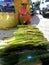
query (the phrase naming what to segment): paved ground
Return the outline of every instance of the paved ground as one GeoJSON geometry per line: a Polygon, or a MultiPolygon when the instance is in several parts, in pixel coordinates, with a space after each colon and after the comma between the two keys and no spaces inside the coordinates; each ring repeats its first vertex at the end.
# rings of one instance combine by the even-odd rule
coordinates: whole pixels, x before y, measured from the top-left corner
{"type": "Polygon", "coordinates": [[[33,16],[31,20],[31,24],[35,25],[42,31],[44,35],[48,40],[49,42],[49,15],[46,15],[45,19],[42,15],[38,14],[37,14],[33,16]]]}
{"type": "Polygon", "coordinates": [[[14,29],[9,29],[11,30],[0,30],[0,39],[3,39],[1,38],[12,36],[14,29]]]}

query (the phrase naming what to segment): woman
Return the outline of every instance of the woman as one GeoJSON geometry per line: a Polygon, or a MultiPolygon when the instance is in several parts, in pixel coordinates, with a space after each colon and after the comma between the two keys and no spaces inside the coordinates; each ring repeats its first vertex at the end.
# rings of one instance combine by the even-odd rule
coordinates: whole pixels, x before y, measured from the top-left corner
{"type": "Polygon", "coordinates": [[[21,3],[21,8],[19,9],[20,21],[22,23],[26,24],[30,23],[31,16],[30,18],[29,11],[27,9],[27,3],[21,3]]]}

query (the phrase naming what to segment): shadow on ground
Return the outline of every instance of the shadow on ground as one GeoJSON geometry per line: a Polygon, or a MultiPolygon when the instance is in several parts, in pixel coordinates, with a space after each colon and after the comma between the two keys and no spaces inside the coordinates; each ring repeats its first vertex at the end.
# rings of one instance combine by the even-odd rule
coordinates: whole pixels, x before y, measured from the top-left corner
{"type": "Polygon", "coordinates": [[[38,25],[40,21],[39,17],[37,15],[33,15],[35,16],[32,16],[31,23],[31,25],[38,25]]]}

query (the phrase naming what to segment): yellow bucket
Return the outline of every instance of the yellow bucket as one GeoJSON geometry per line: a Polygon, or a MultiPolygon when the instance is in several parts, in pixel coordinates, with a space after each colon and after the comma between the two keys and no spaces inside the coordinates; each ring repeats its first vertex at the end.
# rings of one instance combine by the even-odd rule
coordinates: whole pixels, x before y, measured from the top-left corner
{"type": "Polygon", "coordinates": [[[0,12],[0,29],[6,29],[17,25],[17,20],[16,22],[15,14],[13,13],[4,12],[0,12]]]}

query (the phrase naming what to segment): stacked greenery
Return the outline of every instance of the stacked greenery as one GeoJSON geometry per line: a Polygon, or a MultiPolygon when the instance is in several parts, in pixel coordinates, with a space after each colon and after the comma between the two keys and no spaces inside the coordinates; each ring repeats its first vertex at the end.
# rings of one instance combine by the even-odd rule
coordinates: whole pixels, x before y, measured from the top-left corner
{"type": "MultiPolygon", "coordinates": [[[[0,48],[1,46],[4,47],[6,46],[7,47],[0,50],[0,58],[2,58],[3,61],[2,63],[3,65],[17,65],[18,62],[19,62],[19,59],[22,56],[20,52],[24,52],[24,50],[32,50],[33,48],[37,49],[38,48],[41,49],[42,46],[42,50],[43,50],[43,48],[42,45],[44,45],[44,50],[46,45],[43,44],[47,44],[48,43],[46,38],[44,38],[43,33],[40,32],[38,28],[36,28],[36,26],[30,26],[30,25],[18,25],[16,29],[14,32],[13,36],[5,39],[7,41],[7,43],[3,44],[3,46],[2,45],[0,45],[0,48]],[[39,46],[40,44],[41,46],[39,46]],[[20,54],[19,54],[20,53],[20,54]]],[[[38,52],[36,51],[36,53],[32,53],[35,54],[35,57],[37,52],[37,55],[42,53],[41,52],[38,52]]],[[[22,61],[23,59],[20,59],[22,61]]],[[[24,54],[24,55],[26,55],[24,54]]],[[[43,53],[43,52],[42,52],[43,53]]],[[[46,52],[47,53],[47,52],[46,52]]]]}
{"type": "Polygon", "coordinates": [[[11,37],[6,39],[9,44],[29,44],[38,45],[42,45],[47,43],[47,39],[45,37],[44,39],[43,32],[42,34],[36,26],[26,25],[18,25],[16,30],[14,31],[14,35],[11,37]]]}

